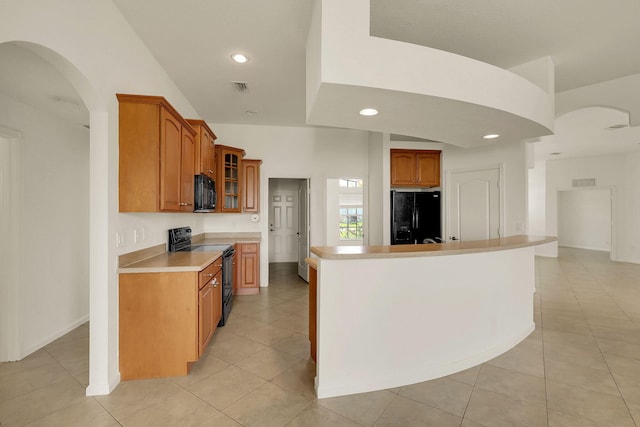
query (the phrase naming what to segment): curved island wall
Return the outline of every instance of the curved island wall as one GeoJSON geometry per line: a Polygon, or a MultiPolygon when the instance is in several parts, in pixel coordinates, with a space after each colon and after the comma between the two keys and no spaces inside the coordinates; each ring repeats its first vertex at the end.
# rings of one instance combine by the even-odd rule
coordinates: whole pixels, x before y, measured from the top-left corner
{"type": "Polygon", "coordinates": [[[535,289],[534,246],[556,240],[555,238],[514,236],[509,238],[435,245],[417,245],[354,247],[313,247],[312,251],[317,257],[317,354],[316,391],[319,398],[323,398],[390,388],[424,381],[455,373],[493,358],[515,346],[534,330],[533,311],[533,296],[535,289]]]}

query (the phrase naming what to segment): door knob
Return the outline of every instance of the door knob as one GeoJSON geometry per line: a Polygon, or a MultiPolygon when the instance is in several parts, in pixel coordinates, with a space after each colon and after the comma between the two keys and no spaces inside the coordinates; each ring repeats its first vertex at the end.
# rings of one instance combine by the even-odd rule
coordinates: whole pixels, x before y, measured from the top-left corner
{"type": "Polygon", "coordinates": [[[454,236],[450,237],[450,239],[454,241],[457,240],[459,240],[454,236]]]}

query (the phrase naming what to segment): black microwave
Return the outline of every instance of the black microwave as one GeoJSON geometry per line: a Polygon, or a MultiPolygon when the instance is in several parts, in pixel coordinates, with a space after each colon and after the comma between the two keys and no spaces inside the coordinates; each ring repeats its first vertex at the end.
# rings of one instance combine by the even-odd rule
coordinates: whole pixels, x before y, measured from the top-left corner
{"type": "Polygon", "coordinates": [[[216,204],[216,197],[215,182],[207,176],[203,174],[195,175],[194,182],[194,212],[214,212],[216,204]]]}

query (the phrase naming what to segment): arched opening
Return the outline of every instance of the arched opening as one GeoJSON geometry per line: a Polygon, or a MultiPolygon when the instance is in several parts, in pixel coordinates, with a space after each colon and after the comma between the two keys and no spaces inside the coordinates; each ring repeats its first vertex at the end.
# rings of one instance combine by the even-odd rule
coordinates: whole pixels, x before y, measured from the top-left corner
{"type": "Polygon", "coordinates": [[[2,257],[2,297],[0,303],[0,333],[4,338],[0,343],[0,360],[17,360],[45,348],[61,336],[79,327],[86,328],[78,333],[81,359],[66,356],[66,362],[77,366],[81,364],[85,369],[75,371],[75,378],[86,386],[89,381],[88,359],[89,343],[88,333],[90,277],[89,178],[90,115],[86,105],[89,86],[72,65],[57,53],[39,45],[19,42],[0,43],[0,60],[3,65],[0,75],[0,144],[3,151],[2,162],[3,176],[10,176],[10,180],[2,180],[4,198],[1,206],[3,240],[10,243],[8,258],[2,257]]]}

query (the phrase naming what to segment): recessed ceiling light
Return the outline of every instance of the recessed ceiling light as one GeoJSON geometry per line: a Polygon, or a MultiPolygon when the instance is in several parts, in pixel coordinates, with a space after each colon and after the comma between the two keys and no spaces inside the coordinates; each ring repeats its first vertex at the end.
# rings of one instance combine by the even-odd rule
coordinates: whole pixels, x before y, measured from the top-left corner
{"type": "Polygon", "coordinates": [[[359,114],[363,116],[374,116],[378,114],[378,110],[371,108],[367,108],[360,110],[359,114]]]}
{"type": "Polygon", "coordinates": [[[232,60],[236,62],[241,64],[245,63],[249,61],[249,57],[243,54],[239,53],[236,53],[231,55],[232,60]]]}
{"type": "Polygon", "coordinates": [[[488,134],[481,137],[484,139],[494,139],[499,137],[501,135],[497,134],[488,134]]]}

